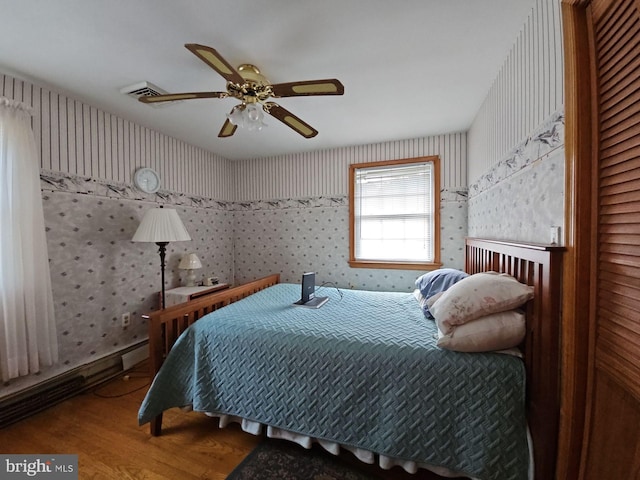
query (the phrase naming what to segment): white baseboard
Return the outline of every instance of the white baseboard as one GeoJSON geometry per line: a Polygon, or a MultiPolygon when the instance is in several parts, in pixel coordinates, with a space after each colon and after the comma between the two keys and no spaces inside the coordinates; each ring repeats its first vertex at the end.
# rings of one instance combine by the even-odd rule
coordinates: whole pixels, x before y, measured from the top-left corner
{"type": "Polygon", "coordinates": [[[141,362],[149,358],[149,349],[148,345],[144,345],[122,355],[122,368],[124,372],[132,368],[141,362]]]}

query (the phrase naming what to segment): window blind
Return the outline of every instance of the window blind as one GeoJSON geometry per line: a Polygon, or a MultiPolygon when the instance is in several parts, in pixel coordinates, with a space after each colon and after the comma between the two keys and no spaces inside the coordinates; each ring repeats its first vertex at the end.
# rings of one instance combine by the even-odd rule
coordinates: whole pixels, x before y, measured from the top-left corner
{"type": "Polygon", "coordinates": [[[357,260],[432,262],[434,258],[433,212],[434,208],[433,193],[433,162],[404,165],[363,168],[357,169],[355,176],[354,202],[355,252],[357,260]]]}

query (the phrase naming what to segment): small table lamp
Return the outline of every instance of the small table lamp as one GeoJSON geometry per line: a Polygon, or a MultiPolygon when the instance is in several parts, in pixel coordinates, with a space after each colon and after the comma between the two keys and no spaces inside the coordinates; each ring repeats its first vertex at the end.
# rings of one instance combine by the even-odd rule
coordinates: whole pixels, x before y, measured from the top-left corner
{"type": "Polygon", "coordinates": [[[175,209],[161,208],[153,208],[146,211],[140,224],[132,239],[135,242],[155,242],[159,247],[161,267],[162,295],[162,304],[161,308],[165,309],[165,261],[166,247],[169,242],[182,241],[190,241],[191,239],[184,225],[180,219],[175,209]]]}
{"type": "Polygon", "coordinates": [[[186,286],[190,287],[195,286],[195,274],[194,270],[202,268],[201,262],[195,253],[190,253],[183,256],[179,264],[178,268],[180,269],[187,270],[186,286]]]}

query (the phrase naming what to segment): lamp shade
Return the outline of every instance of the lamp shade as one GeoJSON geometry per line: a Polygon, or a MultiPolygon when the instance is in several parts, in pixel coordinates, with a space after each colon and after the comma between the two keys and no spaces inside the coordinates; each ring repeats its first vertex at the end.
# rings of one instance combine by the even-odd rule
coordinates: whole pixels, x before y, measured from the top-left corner
{"type": "Polygon", "coordinates": [[[202,268],[201,262],[195,253],[190,253],[183,256],[179,264],[178,269],[197,269],[202,268]]]}
{"type": "Polygon", "coordinates": [[[192,240],[184,225],[180,219],[176,210],[167,208],[153,208],[146,211],[140,224],[132,239],[135,242],[164,242],[187,241],[192,240]]]}

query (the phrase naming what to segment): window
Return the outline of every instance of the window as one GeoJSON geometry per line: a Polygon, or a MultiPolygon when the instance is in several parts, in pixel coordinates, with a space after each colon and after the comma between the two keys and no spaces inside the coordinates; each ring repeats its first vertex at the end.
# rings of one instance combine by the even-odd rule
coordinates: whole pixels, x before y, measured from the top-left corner
{"type": "Polygon", "coordinates": [[[349,185],[350,217],[350,258],[349,263],[351,267],[414,269],[426,270],[440,267],[440,186],[439,156],[431,156],[400,160],[354,164],[350,166],[349,185]]]}

